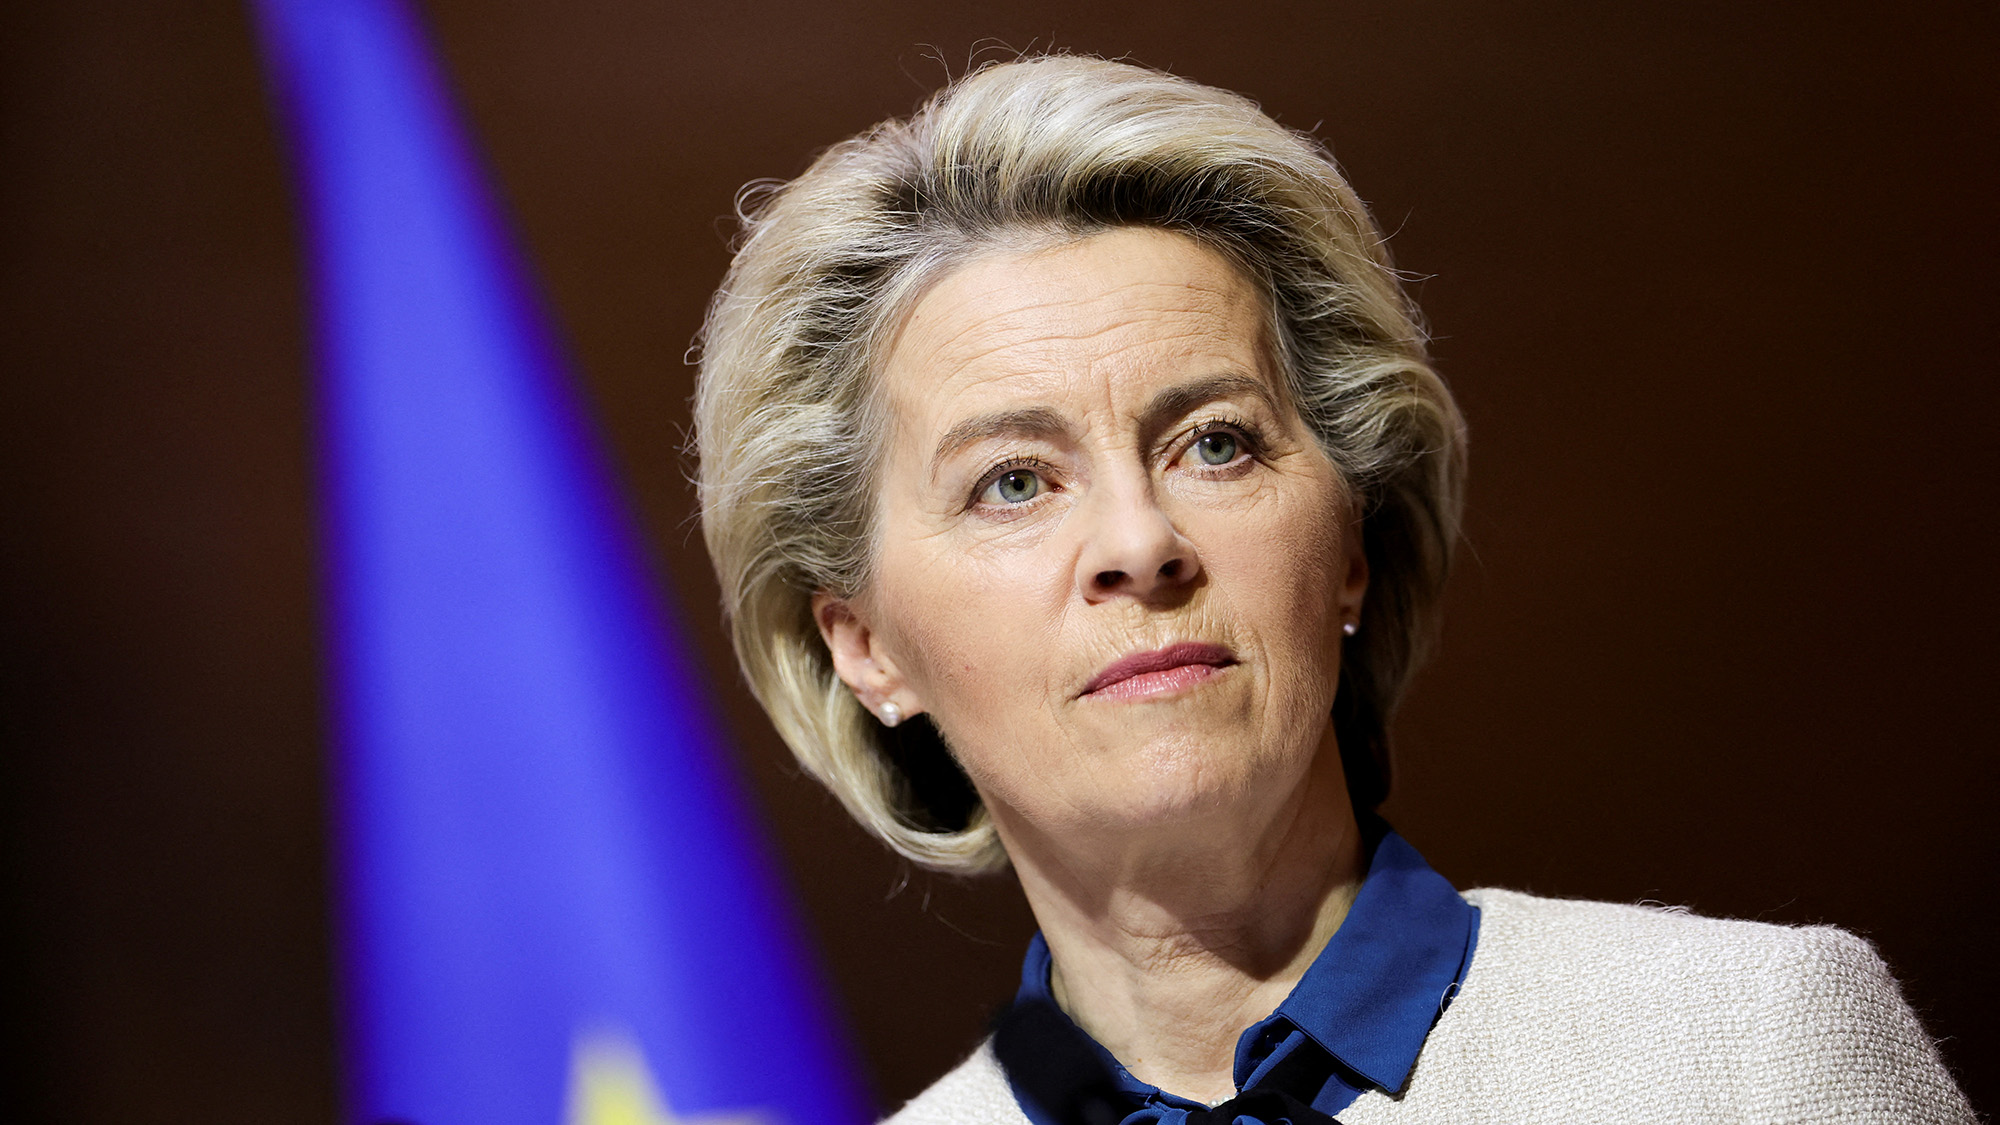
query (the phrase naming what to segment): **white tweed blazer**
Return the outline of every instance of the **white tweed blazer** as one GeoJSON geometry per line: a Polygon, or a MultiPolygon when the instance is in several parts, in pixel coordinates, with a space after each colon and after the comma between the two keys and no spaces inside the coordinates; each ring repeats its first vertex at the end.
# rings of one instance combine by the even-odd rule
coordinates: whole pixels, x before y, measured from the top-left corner
{"type": "MultiPolygon", "coordinates": [[[[1834,927],[1792,927],[1700,917],[1671,909],[1552,899],[1490,888],[1463,893],[1482,913],[1476,949],[1461,991],[1429,1035],[1401,1095],[1370,1091],[1336,1116],[1346,1125],[1491,1122],[1498,1125],[1684,1122],[1970,1124],[1975,1117],[1881,959],[1864,940],[1834,927]]],[[[988,1043],[889,1119],[890,1125],[1027,1125],[988,1043]]]]}

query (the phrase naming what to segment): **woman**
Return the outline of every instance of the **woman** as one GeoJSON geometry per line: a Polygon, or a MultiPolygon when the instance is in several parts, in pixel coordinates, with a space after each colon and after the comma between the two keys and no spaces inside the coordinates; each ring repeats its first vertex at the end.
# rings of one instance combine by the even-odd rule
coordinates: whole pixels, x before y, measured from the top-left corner
{"type": "Polygon", "coordinates": [[[706,328],[697,409],[704,528],[746,676],[799,760],[873,833],[913,861],[954,873],[1013,867],[1041,928],[1024,965],[1020,1019],[896,1116],[896,1122],[1538,1120],[1971,1120],[1970,1113],[1872,949],[1836,929],[1792,929],[1488,890],[1456,893],[1372,813],[1389,791],[1388,720],[1432,633],[1459,523],[1464,429],[1366,211],[1322,151],[1236,96],[1124,64],[1057,56],[988,67],[963,78],[914,116],[848,140],[746,210],[744,239],[706,328]]]}

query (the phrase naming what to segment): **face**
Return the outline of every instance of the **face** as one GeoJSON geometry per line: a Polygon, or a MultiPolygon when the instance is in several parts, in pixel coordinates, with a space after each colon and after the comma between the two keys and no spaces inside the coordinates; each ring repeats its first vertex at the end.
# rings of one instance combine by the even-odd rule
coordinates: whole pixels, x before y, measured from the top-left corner
{"type": "Polygon", "coordinates": [[[1265,344],[1265,300],[1225,259],[1180,234],[1124,228],[1053,248],[982,256],[938,282],[908,314],[880,378],[888,416],[870,586],[851,600],[820,594],[814,608],[840,674],[865,705],[931,715],[1007,836],[1144,828],[1282,799],[1302,786],[1315,758],[1336,753],[1329,730],[1343,622],[1357,620],[1367,576],[1344,485],[1292,406],[1265,344]]]}

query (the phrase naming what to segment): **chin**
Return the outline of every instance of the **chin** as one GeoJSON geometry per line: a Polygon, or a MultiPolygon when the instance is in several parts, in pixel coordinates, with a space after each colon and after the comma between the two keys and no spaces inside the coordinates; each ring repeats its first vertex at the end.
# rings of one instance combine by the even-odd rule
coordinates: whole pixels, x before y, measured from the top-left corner
{"type": "Polygon", "coordinates": [[[1295,771],[1278,768],[1281,763],[1241,753],[1218,757],[1211,744],[1200,749],[1178,740],[1145,747],[1125,759],[1117,770],[1118,790],[1102,796],[1103,821],[1137,830],[1202,819],[1214,815],[1239,813],[1259,796],[1285,789],[1286,773],[1304,776],[1304,762],[1295,771]]]}

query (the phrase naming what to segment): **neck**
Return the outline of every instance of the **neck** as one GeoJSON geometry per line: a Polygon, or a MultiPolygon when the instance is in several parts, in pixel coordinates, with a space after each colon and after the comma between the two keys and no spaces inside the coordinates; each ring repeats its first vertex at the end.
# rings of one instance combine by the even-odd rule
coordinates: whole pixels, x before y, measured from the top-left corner
{"type": "Polygon", "coordinates": [[[1304,781],[1273,808],[1247,816],[1238,808],[1178,823],[1164,836],[1065,839],[1060,849],[1000,809],[995,818],[1052,956],[1054,997],[1065,1012],[1140,1079],[1170,1092],[1212,1103],[1234,1094],[1233,1062],[1237,1038],[1245,1027],[1271,1014],[1342,923],[1366,872],[1362,841],[1331,739],[1304,781]]]}

